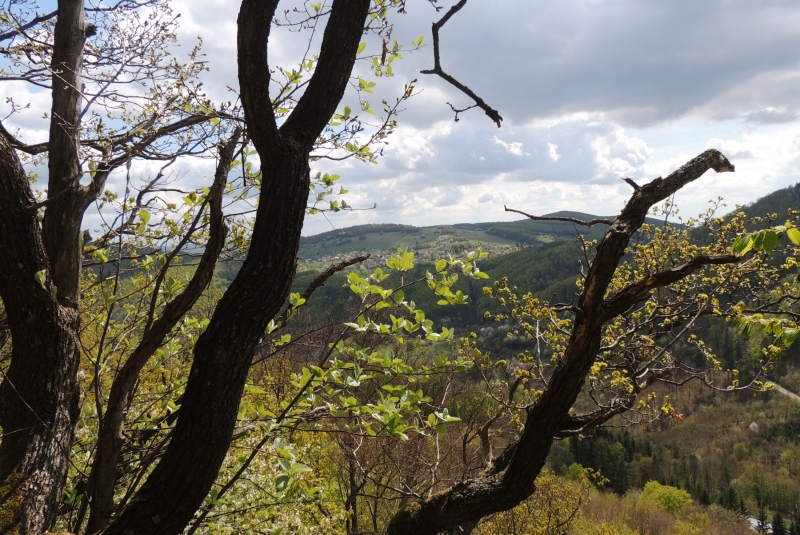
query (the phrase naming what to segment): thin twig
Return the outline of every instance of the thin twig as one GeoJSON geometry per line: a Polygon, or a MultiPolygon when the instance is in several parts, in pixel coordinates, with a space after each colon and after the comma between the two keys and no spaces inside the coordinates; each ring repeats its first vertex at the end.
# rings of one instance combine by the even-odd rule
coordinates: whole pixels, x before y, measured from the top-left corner
{"type": "Polygon", "coordinates": [[[590,227],[596,224],[601,224],[612,225],[613,220],[600,218],[589,221],[585,221],[570,217],[548,216],[536,216],[517,210],[509,208],[504,205],[505,211],[517,213],[525,216],[532,220],[541,221],[556,221],[567,222],[590,227]]]}
{"type": "Polygon", "coordinates": [[[470,107],[458,110],[450,103],[451,108],[456,112],[456,122],[458,119],[458,113],[469,109],[476,106],[481,108],[499,128],[503,119],[499,112],[491,107],[471,89],[443,70],[440,63],[439,31],[448,21],[452,16],[463,8],[468,0],[460,0],[457,4],[453,5],[441,19],[432,25],[433,46],[434,58],[434,68],[420,71],[423,74],[435,74],[445,80],[475,101],[475,106],[470,107]]]}

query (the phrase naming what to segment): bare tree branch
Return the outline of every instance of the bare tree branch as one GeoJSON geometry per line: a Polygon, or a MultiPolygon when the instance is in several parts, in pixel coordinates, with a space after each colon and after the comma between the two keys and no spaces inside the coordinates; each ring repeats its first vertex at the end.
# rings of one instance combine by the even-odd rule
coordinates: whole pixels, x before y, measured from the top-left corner
{"type": "Polygon", "coordinates": [[[10,39],[43,22],[50,20],[56,16],[58,12],[54,11],[45,15],[38,15],[26,23],[8,32],[0,34],[0,42],[10,39]]]}
{"type": "Polygon", "coordinates": [[[441,19],[432,25],[433,46],[434,60],[434,68],[420,71],[423,74],[433,74],[437,75],[449,83],[474,100],[475,106],[471,106],[460,110],[450,105],[452,109],[456,112],[456,122],[458,119],[458,113],[465,111],[476,106],[480,108],[485,112],[488,117],[500,127],[503,119],[499,112],[492,108],[480,97],[475,92],[442,69],[440,61],[439,31],[448,21],[452,16],[463,8],[468,0],[460,0],[457,4],[453,5],[441,19]]]}
{"type": "Polygon", "coordinates": [[[604,298],[619,263],[623,257],[631,237],[642,225],[650,208],[711,169],[721,172],[733,170],[733,165],[718,151],[711,149],[694,158],[665,179],[657,179],[637,189],[598,245],[597,252],[586,277],[569,339],[547,386],[534,404],[527,408],[527,420],[519,438],[508,446],[480,478],[458,482],[448,489],[424,500],[412,502],[394,516],[389,523],[386,535],[436,535],[442,532],[457,530],[491,513],[511,509],[534,492],[536,477],[542,469],[555,436],[561,431],[600,350],[603,330],[610,317],[606,310],[604,298]]]}
{"type": "Polygon", "coordinates": [[[0,135],[3,135],[8,141],[12,148],[16,149],[31,155],[37,155],[48,151],[49,144],[46,142],[30,145],[26,144],[19,140],[10,133],[0,121],[0,135]]]}
{"type": "Polygon", "coordinates": [[[532,220],[541,221],[555,221],[568,222],[584,226],[588,226],[590,227],[596,224],[604,224],[609,225],[613,224],[613,220],[599,218],[588,221],[585,221],[569,217],[547,216],[536,216],[514,209],[509,208],[504,205],[505,211],[517,213],[525,216],[532,220]]]}
{"type": "MultiPolygon", "coordinates": [[[[322,272],[310,283],[301,296],[302,299],[308,300],[316,289],[320,287],[332,276],[336,273],[348,267],[362,262],[370,258],[370,254],[358,256],[331,265],[322,272]]],[[[287,307],[279,316],[275,318],[275,324],[282,327],[288,319],[291,307],[287,307]]]]}

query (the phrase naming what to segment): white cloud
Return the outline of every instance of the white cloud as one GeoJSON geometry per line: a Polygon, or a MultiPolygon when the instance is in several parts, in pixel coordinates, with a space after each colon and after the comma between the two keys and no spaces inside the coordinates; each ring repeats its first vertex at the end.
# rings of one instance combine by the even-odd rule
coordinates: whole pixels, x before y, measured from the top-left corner
{"type": "Polygon", "coordinates": [[[503,147],[507,153],[518,156],[522,156],[527,153],[523,153],[523,144],[520,142],[511,142],[509,143],[503,140],[496,136],[493,136],[492,140],[497,144],[503,147]]]}
{"type": "Polygon", "coordinates": [[[621,126],[615,124],[607,134],[596,137],[592,143],[592,147],[596,154],[596,160],[598,166],[596,178],[602,178],[612,175],[620,178],[627,177],[634,177],[642,174],[646,163],[654,152],[643,139],[627,136],[621,126]]]}
{"type": "Polygon", "coordinates": [[[719,138],[712,138],[706,143],[705,148],[709,149],[713,148],[718,150],[731,160],[745,159],[754,158],[753,154],[747,143],[735,140],[727,140],[719,138]]]}

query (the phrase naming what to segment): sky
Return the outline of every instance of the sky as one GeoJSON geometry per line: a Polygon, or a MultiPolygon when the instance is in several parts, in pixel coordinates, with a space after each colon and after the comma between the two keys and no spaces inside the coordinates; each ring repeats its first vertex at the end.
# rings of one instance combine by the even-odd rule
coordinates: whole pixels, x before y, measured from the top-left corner
{"type": "MultiPolygon", "coordinates": [[[[360,224],[384,222],[423,225],[520,219],[504,210],[504,205],[533,214],[570,210],[611,216],[622,208],[633,191],[621,178],[629,177],[641,184],[667,174],[707,148],[719,148],[736,166],[736,172],[716,175],[712,171],[677,194],[675,201],[685,217],[704,211],[710,200],[723,196],[729,209],[800,181],[800,3],[795,0],[471,0],[442,30],[441,66],[481,96],[505,118],[500,129],[478,109],[461,114],[457,123],[447,103],[466,108],[472,101],[440,79],[418,72],[433,65],[431,45],[394,62],[395,77],[377,80],[374,108],[383,97],[393,101],[406,83],[417,77],[418,94],[408,102],[377,166],[354,161],[312,163],[312,170],[340,174],[342,186],[350,191],[345,200],[355,208],[376,208],[306,218],[304,235],[360,224]]],[[[180,34],[187,50],[197,35],[203,36],[209,67],[204,86],[211,99],[230,100],[229,86],[236,88],[235,45],[237,2],[226,0],[175,0],[172,7],[181,14],[180,34]]],[[[395,15],[394,38],[407,45],[420,34],[430,43],[431,23],[440,16],[428,0],[408,0],[408,15],[395,15]]],[[[305,47],[305,36],[283,32],[270,38],[271,64],[291,66],[305,47]]],[[[358,109],[357,98],[351,91],[342,102],[358,109]]],[[[448,8],[455,0],[439,0],[438,5],[448,8]]],[[[368,77],[366,65],[358,64],[356,70],[368,77]]],[[[214,170],[199,170],[210,178],[214,170]]]]}

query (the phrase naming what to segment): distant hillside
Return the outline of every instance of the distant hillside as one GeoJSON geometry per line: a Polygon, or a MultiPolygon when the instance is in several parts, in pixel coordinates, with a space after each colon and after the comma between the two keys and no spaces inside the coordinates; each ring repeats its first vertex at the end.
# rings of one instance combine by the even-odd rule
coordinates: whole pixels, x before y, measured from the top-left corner
{"type": "Polygon", "coordinates": [[[777,222],[781,224],[790,217],[789,210],[800,210],[800,182],[792,186],[771,193],[744,207],[743,210],[749,217],[758,216],[763,216],[769,214],[777,214],[777,222]]]}
{"type": "MultiPolygon", "coordinates": [[[[493,253],[506,253],[529,246],[538,246],[566,239],[573,240],[577,233],[576,224],[565,222],[524,220],[505,222],[466,223],[420,227],[397,224],[374,224],[353,226],[301,238],[300,255],[303,261],[324,260],[339,255],[357,252],[394,251],[399,248],[417,251],[421,258],[426,258],[428,249],[434,256],[480,247],[493,253]]],[[[599,239],[605,231],[606,225],[599,224],[592,227],[577,227],[587,239],[599,239]]],[[[587,220],[597,219],[598,216],[576,212],[563,211],[546,215],[587,220]]]]}

